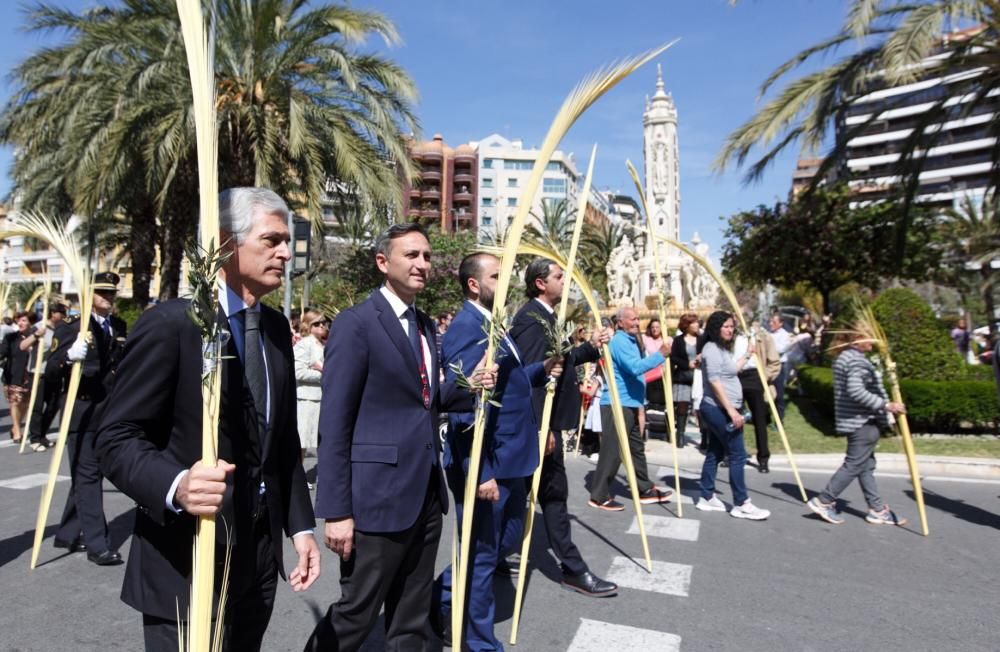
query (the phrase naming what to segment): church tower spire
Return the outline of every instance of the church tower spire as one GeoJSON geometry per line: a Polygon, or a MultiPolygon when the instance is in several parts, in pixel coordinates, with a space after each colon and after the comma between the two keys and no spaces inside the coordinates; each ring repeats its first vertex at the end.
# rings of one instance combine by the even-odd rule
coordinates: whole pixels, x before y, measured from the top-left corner
{"type": "Polygon", "coordinates": [[[679,240],[680,193],[679,188],[679,166],[677,128],[677,110],[671,95],[666,92],[661,67],[658,63],[655,93],[648,101],[643,115],[644,139],[644,159],[646,202],[652,215],[654,227],[659,234],[679,240]]]}

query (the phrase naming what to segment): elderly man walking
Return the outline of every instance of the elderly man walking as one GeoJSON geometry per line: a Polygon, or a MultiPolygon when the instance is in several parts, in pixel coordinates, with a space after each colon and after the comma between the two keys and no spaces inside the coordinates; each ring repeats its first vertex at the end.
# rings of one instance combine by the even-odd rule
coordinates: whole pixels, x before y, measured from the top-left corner
{"type": "MultiPolygon", "coordinates": [[[[622,307],[617,312],[618,331],[610,341],[613,370],[623,410],[631,455],[642,505],[667,502],[672,497],[673,490],[656,487],[649,477],[642,434],[639,427],[639,412],[645,401],[644,373],[664,363],[670,349],[664,344],[660,350],[644,358],[641,357],[637,337],[639,330],[639,315],[633,307],[622,307]]],[[[603,430],[599,460],[591,482],[589,506],[606,511],[624,511],[624,505],[614,500],[610,492],[610,484],[617,473],[621,462],[618,440],[611,408],[610,388],[601,398],[601,419],[603,430]]]]}

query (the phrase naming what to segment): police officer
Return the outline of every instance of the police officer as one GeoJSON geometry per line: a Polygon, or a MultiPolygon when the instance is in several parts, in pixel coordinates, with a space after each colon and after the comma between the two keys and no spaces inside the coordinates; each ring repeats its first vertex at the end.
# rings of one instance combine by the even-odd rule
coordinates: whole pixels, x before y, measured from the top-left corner
{"type": "Polygon", "coordinates": [[[104,272],[94,276],[92,313],[85,337],[81,338],[79,320],[66,320],[56,330],[53,340],[53,351],[46,365],[46,375],[68,379],[73,363],[81,362],[81,376],[79,390],[75,403],[64,408],[72,410],[68,438],[72,484],[59,528],[55,536],[54,546],[75,552],[86,551],[88,560],[101,566],[122,564],[121,554],[112,548],[103,509],[102,477],[94,447],[95,434],[114,376],[114,372],[123,352],[126,332],[126,323],[111,313],[120,279],[116,273],[104,272]]]}

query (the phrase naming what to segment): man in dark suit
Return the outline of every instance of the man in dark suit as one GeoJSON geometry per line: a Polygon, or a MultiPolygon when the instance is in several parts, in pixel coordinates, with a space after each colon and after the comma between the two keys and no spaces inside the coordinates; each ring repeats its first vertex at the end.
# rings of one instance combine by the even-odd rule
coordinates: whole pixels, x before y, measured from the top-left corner
{"type": "Polygon", "coordinates": [[[80,384],[75,403],[67,408],[72,410],[67,441],[72,483],[60,524],[55,536],[54,545],[74,552],[86,550],[88,560],[102,566],[122,564],[121,555],[112,547],[103,508],[102,476],[95,450],[95,435],[124,345],[126,332],[126,322],[111,314],[120,278],[114,272],[95,274],[93,290],[93,305],[86,338],[81,339],[79,320],[61,321],[53,335],[53,351],[46,364],[46,376],[63,389],[74,362],[81,362],[80,384]]]}
{"type": "MultiPolygon", "coordinates": [[[[538,465],[538,426],[531,400],[532,387],[544,387],[547,377],[558,377],[561,372],[561,359],[554,358],[529,364],[509,337],[501,338],[496,357],[500,369],[492,398],[499,406],[488,406],[472,533],[463,643],[468,650],[504,650],[494,633],[494,609],[493,576],[501,555],[516,549],[521,539],[525,511],[526,481],[538,465]]],[[[442,345],[446,379],[456,378],[455,365],[467,370],[486,353],[485,333],[491,318],[500,265],[499,259],[491,254],[475,253],[464,258],[459,267],[459,278],[466,300],[445,334],[442,345]]],[[[460,522],[464,511],[464,491],[467,478],[475,415],[473,411],[449,413],[445,468],[460,522]]],[[[442,620],[447,621],[451,608],[451,567],[440,578],[440,608],[442,620]]]]}
{"type": "MultiPolygon", "coordinates": [[[[438,410],[472,410],[476,396],[451,382],[441,384],[435,350],[435,326],[428,316],[413,306],[417,294],[424,289],[431,267],[431,245],[424,229],[416,223],[392,225],[377,239],[375,261],[386,282],[365,301],[339,314],[332,324],[325,352],[317,470],[316,516],[325,519],[325,544],[341,557],[341,599],[332,604],[311,635],[305,650],[359,650],[385,604],[386,650],[426,650],[429,638],[428,615],[434,564],[447,502],[439,461],[438,410]]],[[[476,381],[492,387],[491,373],[472,373],[476,381]]]]}
{"type": "MultiPolygon", "coordinates": [[[[39,324],[32,337],[38,342],[38,346],[32,349],[33,360],[32,367],[36,364],[41,351],[45,350],[45,358],[42,362],[43,368],[39,381],[36,400],[32,413],[29,417],[29,430],[31,449],[36,452],[42,452],[56,444],[47,438],[47,433],[61,406],[64,387],[64,374],[61,369],[54,370],[50,377],[46,363],[51,355],[55,333],[67,316],[67,306],[60,302],[50,304],[48,323],[39,324]]],[[[78,547],[83,548],[82,541],[78,547]]]]}
{"type": "MultiPolygon", "coordinates": [[[[282,531],[291,538],[299,561],[287,578],[294,591],[307,589],[319,574],[320,552],[313,535],[315,523],[299,451],[291,332],[284,316],[260,303],[261,297],[280,286],[289,256],[288,205],[273,192],[262,188],[232,188],[220,194],[221,241],[231,253],[220,273],[218,322],[232,334],[224,349],[217,467],[202,466],[202,376],[205,366],[200,331],[188,314],[190,301],[167,301],[142,314],[130,336],[97,438],[102,470],[115,485],[139,504],[121,599],[142,613],[146,651],[177,651],[177,613],[187,613],[190,588],[193,536],[198,515],[219,515],[217,562],[220,570],[227,538],[232,545],[225,626],[225,649],[233,651],[259,650],[273,607],[278,574],[285,578],[282,554],[282,531]]],[[[220,588],[221,570],[216,571],[216,597],[220,588]]]]}
{"type": "MultiPolygon", "coordinates": [[[[565,356],[564,365],[567,372],[560,377],[556,387],[548,429],[548,438],[540,482],[538,501],[542,509],[545,527],[551,547],[562,563],[562,586],[589,596],[602,597],[616,594],[617,586],[592,574],[572,540],[567,505],[568,487],[563,454],[562,431],[577,429],[582,401],[575,367],[601,359],[600,346],[608,342],[610,334],[604,329],[595,332],[591,340],[571,349],[565,356]]],[[[515,315],[510,332],[525,362],[535,362],[546,358],[550,347],[543,323],[556,326],[556,310],[564,290],[564,271],[549,259],[537,259],[530,263],[525,272],[526,294],[529,300],[515,315]]],[[[537,422],[541,421],[546,392],[545,387],[534,390],[533,399],[537,422]]]]}

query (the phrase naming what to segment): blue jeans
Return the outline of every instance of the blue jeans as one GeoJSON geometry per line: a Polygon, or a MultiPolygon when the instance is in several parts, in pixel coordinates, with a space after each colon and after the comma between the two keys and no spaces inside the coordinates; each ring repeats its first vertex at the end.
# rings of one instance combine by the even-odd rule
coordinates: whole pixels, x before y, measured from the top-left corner
{"type": "MultiPolygon", "coordinates": [[[[466,612],[464,620],[463,648],[472,652],[503,651],[504,647],[494,634],[495,600],[493,582],[494,572],[500,558],[512,551],[519,550],[525,513],[526,489],[525,478],[497,480],[501,500],[494,503],[476,499],[468,571],[470,576],[466,596],[466,612]]],[[[436,580],[433,591],[443,617],[451,618],[452,570],[449,564],[436,580]]],[[[455,496],[457,517],[460,524],[463,514],[463,495],[455,481],[459,475],[450,472],[449,482],[455,496]]]]}
{"type": "Polygon", "coordinates": [[[732,488],[734,504],[741,505],[749,498],[744,475],[744,469],[747,459],[747,455],[743,439],[743,428],[727,431],[726,426],[730,424],[727,415],[715,404],[702,402],[700,412],[702,420],[708,427],[709,435],[708,450],[705,457],[700,481],[701,495],[706,501],[715,495],[715,485],[719,462],[728,455],[730,484],[732,488]]]}

